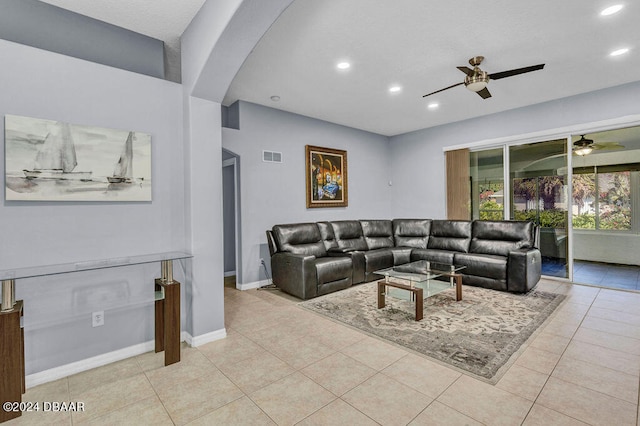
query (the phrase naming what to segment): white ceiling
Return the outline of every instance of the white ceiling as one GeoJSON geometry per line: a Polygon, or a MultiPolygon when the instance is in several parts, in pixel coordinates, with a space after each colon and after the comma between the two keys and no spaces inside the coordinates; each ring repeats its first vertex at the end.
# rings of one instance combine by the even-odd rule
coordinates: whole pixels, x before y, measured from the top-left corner
{"type": "MultiPolygon", "coordinates": [[[[640,3],[632,0],[486,0],[482,1],[368,0],[296,0],[278,19],[256,47],[236,76],[223,103],[228,105],[239,99],[385,135],[393,135],[547,101],[639,80],[640,60],[640,3]],[[464,75],[455,66],[466,65],[469,58],[478,55],[486,56],[481,68],[490,73],[542,63],[547,64],[543,70],[490,82],[488,87],[494,97],[486,100],[460,86],[423,99],[423,94],[463,81],[464,75]],[[625,4],[623,10],[615,15],[601,18],[599,11],[615,3],[625,4]],[[611,58],[609,52],[622,47],[631,49],[627,55],[611,58]],[[351,69],[339,72],[334,65],[344,60],[351,62],[351,69]],[[395,84],[403,86],[399,93],[389,93],[388,88],[395,84]],[[438,101],[439,109],[429,111],[427,104],[438,101]],[[281,97],[277,103],[269,99],[275,95],[281,97]]],[[[45,0],[50,3],[163,40],[177,40],[205,0],[45,0]]]]}
{"type": "Polygon", "coordinates": [[[640,60],[640,3],[632,0],[486,0],[482,1],[366,0],[296,0],[272,27],[245,62],[227,94],[225,104],[241,99],[385,135],[393,135],[533,104],[639,80],[640,60]],[[467,64],[468,59],[477,55],[486,56],[481,68],[492,73],[546,62],[544,70],[491,82],[488,87],[494,97],[485,100],[461,86],[427,98],[422,95],[462,81],[465,75],[455,67],[467,64]],[[625,8],[615,16],[602,17],[598,14],[605,6],[624,2],[625,8]],[[624,46],[633,49],[626,57],[610,58],[607,53],[624,46]],[[349,60],[353,66],[346,72],[338,72],[334,65],[341,60],[349,60]],[[402,91],[393,95],[387,91],[392,84],[402,85],[402,91]],[[441,106],[432,112],[426,108],[429,102],[438,102],[441,106]],[[280,102],[270,101],[272,95],[280,96],[280,102]]]}

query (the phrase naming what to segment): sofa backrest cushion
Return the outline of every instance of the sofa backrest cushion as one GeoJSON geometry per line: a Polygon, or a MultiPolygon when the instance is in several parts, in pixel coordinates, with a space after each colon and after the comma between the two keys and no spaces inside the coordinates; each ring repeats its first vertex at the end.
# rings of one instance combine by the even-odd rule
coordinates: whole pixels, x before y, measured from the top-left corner
{"type": "Polygon", "coordinates": [[[273,226],[272,231],[276,242],[278,246],[278,251],[288,252],[293,254],[308,255],[313,255],[317,257],[321,257],[326,256],[326,250],[320,234],[318,226],[314,223],[300,223],[296,224],[286,224],[273,226]]]}
{"type": "Polygon", "coordinates": [[[472,239],[470,249],[472,253],[499,255],[507,256],[509,252],[517,249],[534,247],[535,241],[535,226],[533,222],[523,221],[487,221],[477,220],[473,222],[472,239]]]}
{"type": "Polygon", "coordinates": [[[432,249],[454,251],[467,253],[469,249],[472,234],[471,232],[472,226],[472,221],[444,220],[432,220],[430,234],[427,248],[432,249]]]}
{"type": "Polygon", "coordinates": [[[390,220],[360,220],[363,234],[369,250],[394,247],[392,224],[390,220]]]}
{"type": "Polygon", "coordinates": [[[338,246],[333,229],[330,223],[325,221],[326,222],[317,222],[318,227],[326,250],[328,251],[333,248],[337,248],[338,246]]]}
{"type": "Polygon", "coordinates": [[[334,221],[330,222],[339,248],[365,251],[369,249],[364,238],[360,222],[355,220],[345,220],[343,221],[334,221]]]}
{"type": "Polygon", "coordinates": [[[392,223],[394,239],[396,247],[408,247],[426,249],[428,243],[431,225],[431,219],[393,219],[392,223]]]}

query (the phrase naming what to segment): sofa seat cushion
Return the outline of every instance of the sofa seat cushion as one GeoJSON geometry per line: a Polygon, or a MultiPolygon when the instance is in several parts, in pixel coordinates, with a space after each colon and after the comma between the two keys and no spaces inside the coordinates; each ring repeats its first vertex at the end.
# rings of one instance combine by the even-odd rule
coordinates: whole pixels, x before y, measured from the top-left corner
{"type": "Polygon", "coordinates": [[[352,274],[352,261],[350,257],[325,257],[323,258],[318,258],[315,263],[317,278],[317,284],[320,285],[336,281],[342,280],[346,278],[351,278],[352,274]]]}
{"type": "Polygon", "coordinates": [[[389,268],[394,266],[394,258],[393,253],[391,249],[379,249],[377,250],[371,250],[364,253],[365,258],[366,270],[367,273],[373,272],[382,269],[389,268]]]}
{"type": "Polygon", "coordinates": [[[413,249],[411,256],[411,261],[422,260],[426,260],[432,262],[449,264],[453,264],[454,260],[454,256],[455,252],[446,250],[428,249],[413,249]]]}
{"type": "Polygon", "coordinates": [[[411,262],[411,254],[414,249],[410,247],[397,247],[390,249],[393,255],[394,265],[399,265],[411,262]]]}
{"type": "Polygon", "coordinates": [[[492,279],[505,281],[507,277],[507,257],[495,255],[466,253],[456,253],[454,259],[455,264],[467,267],[461,271],[461,274],[478,276],[492,279]]]}

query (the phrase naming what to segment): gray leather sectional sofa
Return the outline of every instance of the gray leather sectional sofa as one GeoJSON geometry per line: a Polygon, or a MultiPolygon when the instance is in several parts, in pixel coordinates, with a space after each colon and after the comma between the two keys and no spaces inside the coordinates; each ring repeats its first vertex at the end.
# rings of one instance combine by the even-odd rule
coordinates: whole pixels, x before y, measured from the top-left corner
{"type": "Polygon", "coordinates": [[[463,283],[498,290],[523,293],[531,290],[539,281],[541,274],[541,256],[537,244],[537,230],[533,222],[515,221],[463,221],[420,219],[394,219],[390,220],[347,220],[324,222],[275,225],[267,234],[271,258],[273,281],[280,289],[302,299],[308,299],[346,288],[352,285],[381,278],[374,271],[418,260],[464,265],[463,283]]]}

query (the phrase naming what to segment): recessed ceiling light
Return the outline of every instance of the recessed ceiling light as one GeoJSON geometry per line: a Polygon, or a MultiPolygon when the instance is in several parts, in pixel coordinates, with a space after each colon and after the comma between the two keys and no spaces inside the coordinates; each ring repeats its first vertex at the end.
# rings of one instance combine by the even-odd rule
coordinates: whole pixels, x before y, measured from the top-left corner
{"type": "Polygon", "coordinates": [[[611,52],[610,55],[611,56],[619,56],[625,54],[629,52],[629,48],[622,48],[611,52]]]}
{"type": "Polygon", "coordinates": [[[280,100],[280,96],[274,95],[275,96],[271,96],[270,99],[275,102],[278,102],[280,100]]]}
{"type": "Polygon", "coordinates": [[[431,103],[427,105],[428,109],[433,110],[438,108],[439,106],[439,104],[437,103],[431,103]]]}
{"type": "Polygon", "coordinates": [[[389,88],[389,92],[394,93],[400,92],[402,88],[401,87],[402,86],[397,86],[392,86],[389,88]]]}
{"type": "Polygon", "coordinates": [[[623,7],[622,3],[605,8],[606,9],[602,10],[600,14],[603,16],[606,16],[614,14],[620,11],[623,7]]]}
{"type": "Polygon", "coordinates": [[[350,63],[346,62],[341,62],[336,65],[338,69],[344,70],[350,68],[350,63]]]}

